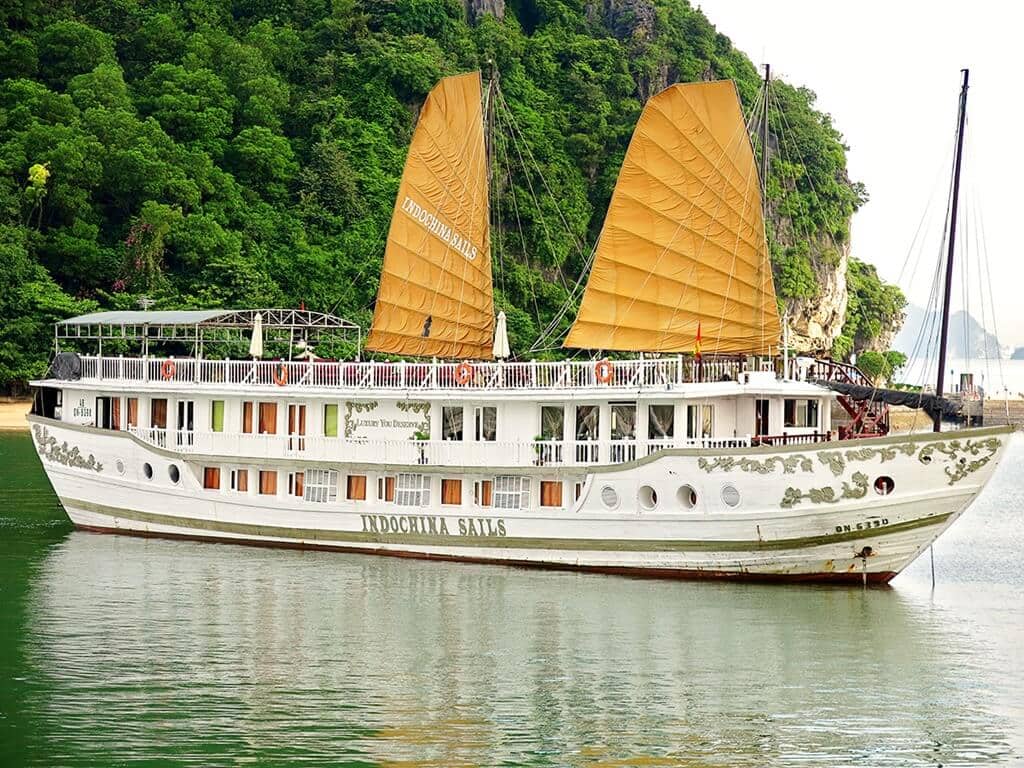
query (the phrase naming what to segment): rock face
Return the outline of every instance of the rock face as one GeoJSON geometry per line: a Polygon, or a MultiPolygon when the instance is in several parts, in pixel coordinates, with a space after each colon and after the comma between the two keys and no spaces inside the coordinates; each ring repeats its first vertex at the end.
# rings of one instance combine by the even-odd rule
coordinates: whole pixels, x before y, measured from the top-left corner
{"type": "Polygon", "coordinates": [[[809,298],[790,300],[785,311],[788,317],[789,341],[791,348],[800,353],[824,355],[829,353],[836,338],[840,335],[846,314],[849,296],[846,277],[849,258],[849,244],[838,247],[839,259],[834,263],[828,263],[818,259],[811,260],[819,288],[818,295],[809,298]]]}
{"type": "Polygon", "coordinates": [[[505,15],[505,0],[463,0],[463,4],[467,20],[472,24],[476,24],[484,15],[491,15],[501,21],[505,15]]]}

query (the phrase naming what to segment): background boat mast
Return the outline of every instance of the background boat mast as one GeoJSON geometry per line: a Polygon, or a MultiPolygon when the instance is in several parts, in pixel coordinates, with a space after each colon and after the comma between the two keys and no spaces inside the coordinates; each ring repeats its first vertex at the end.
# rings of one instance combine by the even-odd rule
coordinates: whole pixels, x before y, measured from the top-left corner
{"type": "MultiPolygon", "coordinates": [[[[953,172],[953,183],[950,210],[948,253],[945,273],[944,294],[939,345],[938,371],[936,388],[937,404],[941,403],[944,392],[944,376],[947,352],[947,338],[949,321],[954,258],[959,190],[969,76],[969,69],[962,69],[963,76],[959,104],[957,138],[953,172]]],[[[941,404],[934,413],[933,432],[940,432],[942,412],[941,404]]]]}

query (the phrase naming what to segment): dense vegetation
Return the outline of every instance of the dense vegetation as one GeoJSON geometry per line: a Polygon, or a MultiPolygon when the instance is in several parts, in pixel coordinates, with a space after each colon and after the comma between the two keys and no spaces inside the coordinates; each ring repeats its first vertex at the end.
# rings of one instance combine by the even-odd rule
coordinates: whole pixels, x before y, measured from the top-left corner
{"type": "MultiPolygon", "coordinates": [[[[471,0],[318,0],[30,0],[5,6],[5,26],[0,38],[0,337],[0,387],[11,388],[44,369],[54,319],[95,308],[135,308],[144,294],[160,307],[287,305],[334,311],[367,326],[394,196],[419,103],[441,75],[495,65],[518,132],[538,169],[498,179],[497,301],[508,312],[513,348],[524,351],[564,300],[597,233],[642,100],[668,83],[708,76],[734,78],[748,107],[756,100],[760,78],[750,61],[683,0],[607,0],[603,5],[567,0],[471,0]],[[543,182],[558,196],[530,193],[543,182]]],[[[841,137],[813,106],[813,93],[779,83],[771,130],[787,137],[775,159],[770,198],[778,223],[773,250],[781,299],[814,294],[813,260],[806,239],[845,242],[849,217],[863,199],[863,190],[847,181],[841,137]]],[[[854,344],[876,332],[868,298],[853,305],[847,336],[854,344]]],[[[866,270],[858,274],[864,297],[886,289],[866,270]]]]}

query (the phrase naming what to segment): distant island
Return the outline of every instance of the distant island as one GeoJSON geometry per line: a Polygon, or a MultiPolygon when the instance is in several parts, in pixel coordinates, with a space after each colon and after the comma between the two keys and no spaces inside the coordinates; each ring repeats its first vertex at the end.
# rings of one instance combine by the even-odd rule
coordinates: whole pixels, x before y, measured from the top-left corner
{"type": "MultiPolygon", "coordinates": [[[[981,323],[971,315],[961,310],[950,315],[947,353],[949,357],[963,359],[994,359],[1002,356],[1002,346],[995,335],[987,331],[981,323]]],[[[940,325],[938,314],[910,303],[906,309],[906,318],[902,328],[893,341],[893,348],[911,358],[932,356],[937,353],[936,341],[940,325]]],[[[1024,359],[1024,346],[1014,351],[1012,359],[1024,359]]]]}
{"type": "Polygon", "coordinates": [[[1009,358],[1015,360],[1024,360],[1024,347],[1016,347],[1009,358]]]}

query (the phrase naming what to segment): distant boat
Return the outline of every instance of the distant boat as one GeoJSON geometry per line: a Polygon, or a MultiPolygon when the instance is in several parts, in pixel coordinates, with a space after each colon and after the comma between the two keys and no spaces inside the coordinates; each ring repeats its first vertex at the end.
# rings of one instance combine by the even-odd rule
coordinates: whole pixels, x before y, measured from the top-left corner
{"type": "Polygon", "coordinates": [[[89,530],[443,559],[677,577],[886,583],[931,544],[968,506],[990,478],[1004,450],[1008,429],[977,429],[945,434],[889,436],[883,407],[846,401],[856,426],[837,435],[830,418],[835,394],[819,381],[864,382],[853,366],[780,357],[780,325],[765,234],[757,164],[734,85],[728,81],[674,85],[651,98],[643,110],[620,172],[580,307],[565,344],[592,356],[553,362],[493,359],[507,345],[495,335],[485,106],[480,74],[444,78],[429,95],[419,117],[395,204],[367,349],[403,358],[398,362],[321,359],[312,351],[363,332],[342,319],[310,311],[270,309],[95,313],[58,323],[57,342],[92,354],[59,353],[47,378],[34,382],[35,404],[29,419],[41,461],[72,522],[89,530]],[[261,349],[282,359],[210,359],[219,348],[245,350],[257,324],[261,349]],[[178,356],[151,354],[159,346],[178,356]]]}

